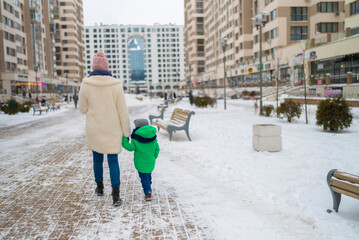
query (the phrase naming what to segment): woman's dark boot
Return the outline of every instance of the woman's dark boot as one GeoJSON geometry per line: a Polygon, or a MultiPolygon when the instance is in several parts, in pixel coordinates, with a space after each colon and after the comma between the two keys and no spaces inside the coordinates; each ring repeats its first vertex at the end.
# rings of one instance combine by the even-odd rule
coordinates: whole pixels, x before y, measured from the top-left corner
{"type": "Polygon", "coordinates": [[[121,205],[122,203],[122,201],[119,196],[119,187],[113,187],[112,189],[113,205],[116,207],[121,205]]]}
{"type": "Polygon", "coordinates": [[[98,184],[97,182],[97,188],[96,186],[95,192],[96,192],[98,196],[103,196],[104,195],[103,190],[104,189],[103,182],[99,182],[98,184]]]}

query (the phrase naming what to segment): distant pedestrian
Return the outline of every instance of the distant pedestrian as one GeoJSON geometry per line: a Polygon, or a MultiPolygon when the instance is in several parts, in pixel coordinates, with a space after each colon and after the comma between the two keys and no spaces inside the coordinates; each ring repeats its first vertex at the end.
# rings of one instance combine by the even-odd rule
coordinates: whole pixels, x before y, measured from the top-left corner
{"type": "Polygon", "coordinates": [[[109,66],[108,61],[103,52],[99,51],[96,55],[93,60],[92,68],[93,70],[88,78],[83,79],[80,90],[79,97],[79,109],[81,113],[86,114],[86,136],[88,145],[93,153],[93,165],[95,180],[97,187],[95,191],[98,196],[104,196],[103,173],[103,166],[104,154],[107,154],[107,159],[109,167],[112,190],[113,206],[119,206],[123,203],[120,197],[120,171],[118,161],[118,154],[121,152],[122,136],[129,137],[131,129],[130,130],[129,116],[122,85],[120,80],[113,78],[109,70],[109,66]]]}
{"type": "Polygon", "coordinates": [[[32,97],[31,90],[29,93],[29,97],[31,100],[32,97]]]}
{"type": "Polygon", "coordinates": [[[173,95],[176,100],[176,96],[177,97],[175,92],[174,91],[173,95]]]}
{"type": "Polygon", "coordinates": [[[254,103],[255,114],[257,114],[258,104],[257,103],[257,99],[254,103]]]}
{"type": "Polygon", "coordinates": [[[75,109],[77,109],[78,96],[77,95],[75,91],[75,94],[73,96],[74,103],[75,105],[75,109]]]}
{"type": "Polygon", "coordinates": [[[164,96],[164,100],[167,100],[167,93],[165,91],[164,96]]]}
{"type": "Polygon", "coordinates": [[[131,143],[129,143],[129,139],[127,137],[123,137],[122,141],[122,145],[126,150],[130,151],[134,151],[134,165],[138,172],[140,178],[146,201],[152,201],[152,190],[151,186],[152,182],[152,178],[151,174],[154,169],[156,160],[159,154],[160,149],[158,144],[156,135],[157,131],[155,127],[150,126],[147,119],[137,119],[133,122],[135,123],[135,128],[132,133],[131,138],[131,143]]]}

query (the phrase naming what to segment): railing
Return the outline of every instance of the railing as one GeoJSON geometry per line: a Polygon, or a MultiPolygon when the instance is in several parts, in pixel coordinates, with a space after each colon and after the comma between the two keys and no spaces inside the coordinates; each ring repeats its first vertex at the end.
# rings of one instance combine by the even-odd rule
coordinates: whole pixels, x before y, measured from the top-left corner
{"type": "Polygon", "coordinates": [[[346,36],[345,32],[339,32],[337,33],[332,33],[331,36],[331,41],[336,41],[336,40],[345,38],[346,36]]]}

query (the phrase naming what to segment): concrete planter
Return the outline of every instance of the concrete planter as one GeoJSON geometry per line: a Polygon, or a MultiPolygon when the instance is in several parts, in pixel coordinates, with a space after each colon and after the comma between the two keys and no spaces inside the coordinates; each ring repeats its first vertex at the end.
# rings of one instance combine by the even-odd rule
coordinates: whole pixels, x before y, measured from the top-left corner
{"type": "Polygon", "coordinates": [[[253,125],[253,132],[252,145],[255,151],[260,151],[277,152],[282,150],[282,138],[281,136],[282,130],[281,126],[276,125],[272,124],[255,124],[257,125],[253,125]]]}

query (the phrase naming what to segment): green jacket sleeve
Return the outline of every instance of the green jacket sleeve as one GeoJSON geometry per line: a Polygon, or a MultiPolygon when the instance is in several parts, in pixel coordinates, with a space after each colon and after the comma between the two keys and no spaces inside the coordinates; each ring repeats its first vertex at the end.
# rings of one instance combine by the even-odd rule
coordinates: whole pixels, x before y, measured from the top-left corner
{"type": "Polygon", "coordinates": [[[136,148],[136,147],[133,141],[132,140],[130,144],[129,141],[127,138],[128,137],[123,136],[122,141],[122,145],[126,150],[130,151],[134,151],[136,148]]]}
{"type": "Polygon", "coordinates": [[[155,151],[155,159],[157,159],[159,154],[160,148],[159,149],[159,144],[157,143],[155,151]]]}

